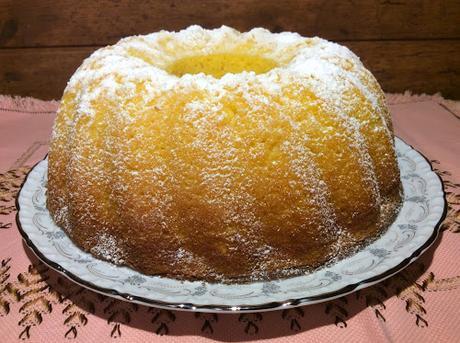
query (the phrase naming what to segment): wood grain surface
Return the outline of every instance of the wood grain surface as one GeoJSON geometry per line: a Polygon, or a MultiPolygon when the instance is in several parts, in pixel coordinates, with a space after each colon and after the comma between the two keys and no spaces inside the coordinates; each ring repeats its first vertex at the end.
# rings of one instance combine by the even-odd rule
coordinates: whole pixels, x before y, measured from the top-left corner
{"type": "Polygon", "coordinates": [[[346,45],[356,52],[380,81],[385,91],[400,92],[407,89],[417,92],[433,93],[439,91],[445,96],[460,99],[460,1],[446,0],[419,1],[397,0],[376,1],[302,0],[267,0],[137,1],[120,0],[78,1],[63,0],[57,1],[46,0],[34,1],[30,0],[8,1],[0,0],[0,93],[27,95],[48,99],[60,97],[68,79],[85,57],[98,47],[114,43],[120,38],[135,34],[144,34],[162,29],[177,30],[192,24],[199,24],[209,28],[225,24],[244,31],[260,25],[274,31],[295,31],[307,36],[317,35],[346,45]]]}

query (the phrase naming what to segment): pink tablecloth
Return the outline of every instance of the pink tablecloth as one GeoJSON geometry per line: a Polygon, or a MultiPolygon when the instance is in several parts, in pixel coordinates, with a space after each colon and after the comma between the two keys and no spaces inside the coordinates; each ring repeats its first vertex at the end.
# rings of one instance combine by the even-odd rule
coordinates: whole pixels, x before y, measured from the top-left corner
{"type": "Polygon", "coordinates": [[[16,228],[14,200],[19,186],[29,168],[45,155],[57,103],[0,97],[0,339],[1,343],[27,339],[32,342],[56,342],[61,341],[100,342],[116,340],[127,342],[157,341],[170,342],[176,341],[193,342],[205,340],[239,341],[263,339],[296,342],[449,342],[460,341],[460,232],[459,206],[460,202],[460,118],[453,108],[457,105],[445,102],[441,97],[389,96],[397,135],[426,155],[444,180],[449,194],[450,211],[440,238],[432,248],[408,268],[385,282],[331,302],[294,309],[258,314],[226,315],[184,313],[133,305],[96,294],[72,283],[40,263],[23,244],[16,228]]]}

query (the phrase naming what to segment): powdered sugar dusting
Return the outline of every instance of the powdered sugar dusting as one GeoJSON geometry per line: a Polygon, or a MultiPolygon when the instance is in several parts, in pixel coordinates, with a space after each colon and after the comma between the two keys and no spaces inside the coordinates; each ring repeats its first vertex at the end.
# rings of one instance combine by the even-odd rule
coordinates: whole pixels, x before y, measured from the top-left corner
{"type": "Polygon", "coordinates": [[[370,207],[380,213],[379,221],[384,222],[385,195],[381,188],[386,182],[384,169],[397,176],[393,163],[392,133],[380,88],[356,55],[346,48],[319,38],[305,38],[295,33],[274,34],[259,27],[243,34],[226,26],[212,30],[192,26],[179,32],[161,32],[123,39],[115,45],[100,49],[87,58],[69,81],[54,130],[50,153],[50,170],[60,174],[66,187],[55,185],[51,176],[50,195],[59,194],[55,221],[64,224],[68,232],[79,222],[96,227],[97,243],[92,249],[93,253],[116,263],[127,263],[136,266],[136,261],[129,261],[129,252],[120,250],[116,236],[107,227],[124,227],[143,245],[152,240],[154,258],[171,258],[171,263],[185,270],[198,261],[206,277],[224,277],[217,259],[233,264],[233,256],[244,256],[250,261],[257,256],[258,265],[241,266],[247,275],[266,275],[275,258],[290,268],[303,264],[301,258],[285,251],[273,235],[291,235],[283,226],[304,219],[301,230],[314,231],[317,242],[312,249],[321,249],[321,244],[332,243],[324,249],[323,262],[340,255],[353,239],[345,226],[340,224],[335,203],[347,202],[336,197],[337,182],[326,169],[333,165],[327,158],[336,158],[335,164],[362,176],[342,186],[371,193],[370,207]],[[203,73],[175,76],[166,71],[175,60],[189,56],[226,53],[239,50],[277,62],[275,67],[261,75],[251,71],[224,74],[220,79],[203,73]],[[334,142],[347,145],[346,149],[328,154],[334,142]],[[210,253],[201,247],[208,243],[210,253]]]}
{"type": "Polygon", "coordinates": [[[98,238],[98,240],[91,250],[93,254],[100,256],[104,259],[118,264],[123,263],[123,255],[122,251],[119,246],[116,239],[111,235],[106,233],[102,233],[98,238]]]}

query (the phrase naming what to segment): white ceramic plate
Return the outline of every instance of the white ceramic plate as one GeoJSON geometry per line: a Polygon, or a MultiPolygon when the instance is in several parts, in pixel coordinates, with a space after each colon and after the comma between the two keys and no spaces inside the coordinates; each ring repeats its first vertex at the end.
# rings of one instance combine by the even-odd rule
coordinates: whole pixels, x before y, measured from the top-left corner
{"type": "Polygon", "coordinates": [[[439,226],[445,215],[446,205],[442,182],[432,170],[428,161],[419,153],[397,137],[395,141],[404,192],[404,204],[397,218],[385,234],[376,241],[357,253],[332,265],[304,275],[278,280],[245,284],[229,284],[181,281],[163,277],[147,276],[126,267],[121,267],[99,260],[75,246],[63,231],[52,220],[46,207],[47,159],[43,160],[31,170],[18,196],[18,227],[26,243],[42,261],[82,286],[113,297],[146,305],[168,308],[208,312],[264,311],[316,303],[333,299],[374,284],[393,275],[411,263],[433,243],[438,234],[439,226]]]}

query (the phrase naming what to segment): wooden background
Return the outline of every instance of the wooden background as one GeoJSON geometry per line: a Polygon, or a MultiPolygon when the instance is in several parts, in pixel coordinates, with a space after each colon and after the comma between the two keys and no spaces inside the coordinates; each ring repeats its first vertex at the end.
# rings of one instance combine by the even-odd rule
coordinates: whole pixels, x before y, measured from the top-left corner
{"type": "Polygon", "coordinates": [[[288,30],[311,36],[315,35],[344,44],[356,52],[378,79],[386,92],[401,92],[407,89],[417,93],[428,93],[441,92],[445,97],[460,99],[460,1],[448,0],[387,0],[383,1],[361,0],[252,0],[155,1],[101,0],[76,1],[72,0],[0,0],[0,94],[15,94],[32,96],[45,99],[60,98],[68,79],[84,58],[97,48],[114,43],[123,36],[153,32],[162,29],[177,30],[192,24],[198,24],[210,28],[225,24],[244,31],[259,25],[275,32],[288,30]]]}

